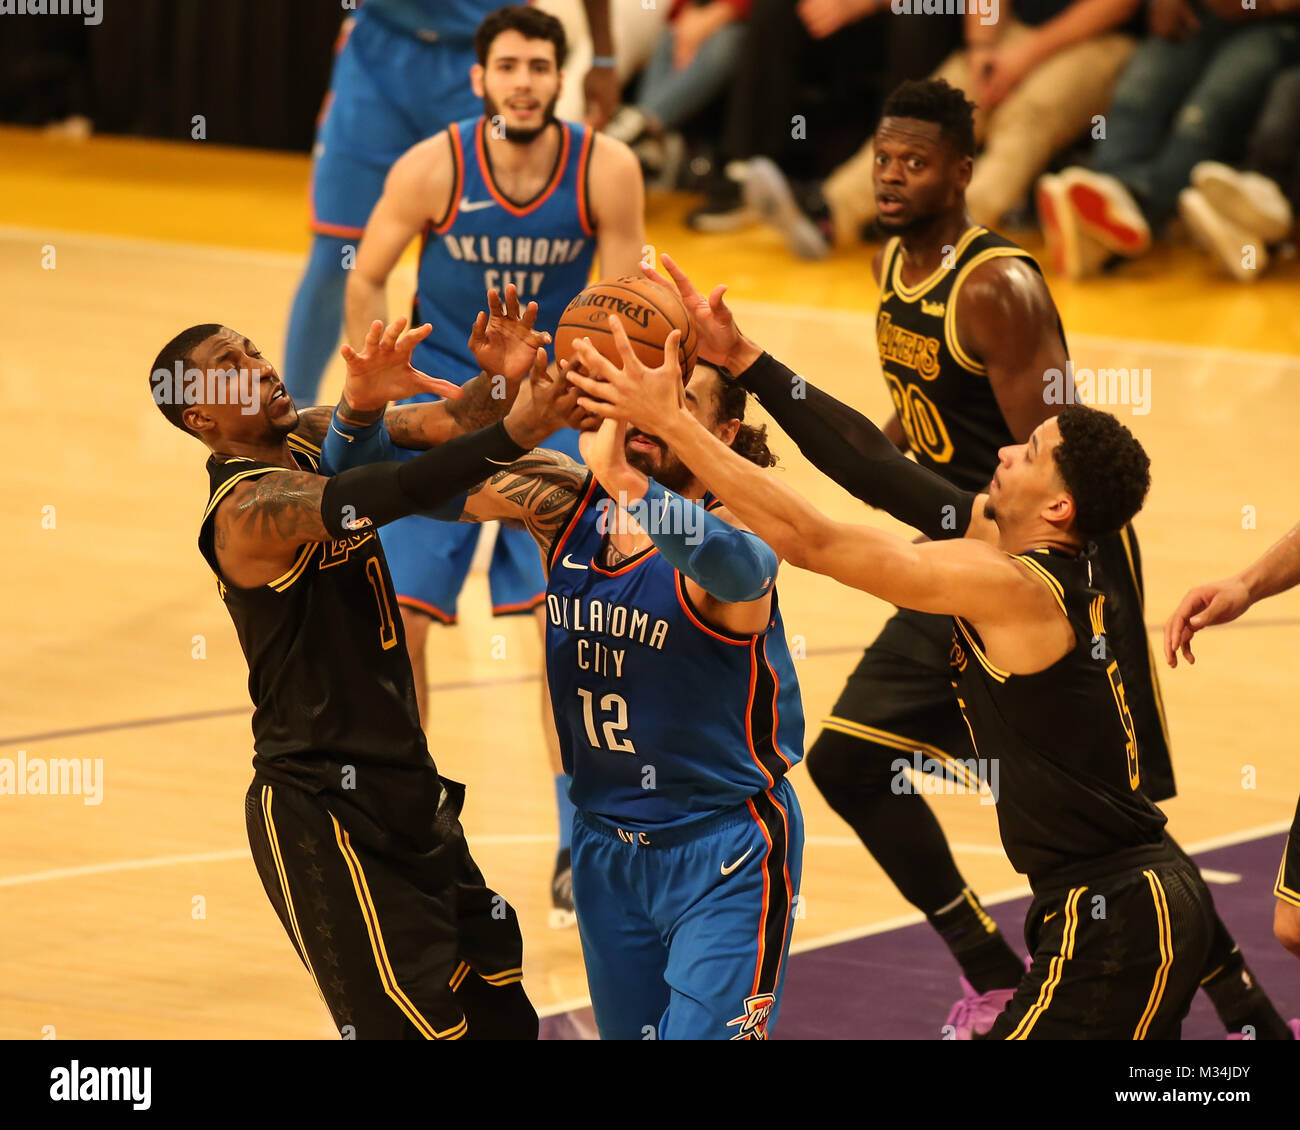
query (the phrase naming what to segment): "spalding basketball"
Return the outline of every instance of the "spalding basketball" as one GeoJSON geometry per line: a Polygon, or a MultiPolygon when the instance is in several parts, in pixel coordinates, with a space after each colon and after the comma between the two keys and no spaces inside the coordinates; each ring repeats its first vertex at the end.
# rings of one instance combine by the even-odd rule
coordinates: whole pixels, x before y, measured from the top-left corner
{"type": "Polygon", "coordinates": [[[678,357],[684,378],[689,378],[698,356],[698,336],[683,304],[677,294],[643,277],[631,276],[593,284],[576,296],[563,311],[554,337],[556,359],[573,361],[573,344],[576,338],[588,337],[599,352],[621,368],[622,361],[607,319],[611,313],[620,318],[636,355],[646,366],[657,367],[663,364],[665,341],[674,328],[682,332],[678,357]]]}

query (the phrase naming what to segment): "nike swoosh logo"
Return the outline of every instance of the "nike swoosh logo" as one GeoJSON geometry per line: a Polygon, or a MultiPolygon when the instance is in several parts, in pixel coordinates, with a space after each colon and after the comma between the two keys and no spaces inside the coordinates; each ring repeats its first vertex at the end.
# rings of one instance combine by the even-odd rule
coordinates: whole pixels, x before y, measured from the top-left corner
{"type": "Polygon", "coordinates": [[[583,565],[572,562],[571,555],[566,553],[562,560],[562,565],[568,568],[576,570],[585,571],[588,569],[588,565],[583,565]]]}
{"type": "Polygon", "coordinates": [[[1045,916],[1043,920],[1043,924],[1045,924],[1058,914],[1060,912],[1053,912],[1045,916]]]}
{"type": "Polygon", "coordinates": [[[470,202],[467,197],[463,196],[458,208],[459,211],[466,212],[471,212],[493,207],[497,203],[493,200],[470,202]]]}
{"type": "Polygon", "coordinates": [[[752,852],[754,850],[752,846],[742,856],[729,866],[724,861],[721,866],[721,875],[727,876],[737,869],[752,852]]]}

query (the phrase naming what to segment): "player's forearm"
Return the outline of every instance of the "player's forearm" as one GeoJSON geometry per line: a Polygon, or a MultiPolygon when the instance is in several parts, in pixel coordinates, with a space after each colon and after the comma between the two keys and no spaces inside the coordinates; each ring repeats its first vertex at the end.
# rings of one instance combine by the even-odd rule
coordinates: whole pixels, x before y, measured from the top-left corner
{"type": "Polygon", "coordinates": [[[776,552],[779,557],[798,564],[807,545],[823,536],[828,520],[800,496],[730,449],[708,431],[683,408],[661,432],[661,438],[714,495],[720,498],[736,518],[776,552]]]}
{"type": "Polygon", "coordinates": [[[974,497],[907,458],[869,419],[810,384],[766,353],[738,376],[814,466],[859,499],[886,512],[936,540],[962,536],[968,525],[974,497]]]}
{"type": "Polygon", "coordinates": [[[609,0],[582,0],[592,41],[594,57],[613,57],[614,48],[609,7],[609,0]]]}
{"type": "Polygon", "coordinates": [[[350,469],[332,477],[325,485],[320,502],[321,519],[332,537],[340,538],[372,526],[379,527],[409,515],[436,512],[528,451],[514,440],[502,421],[487,428],[459,437],[403,462],[387,461],[350,469]]]}
{"type": "Polygon", "coordinates": [[[376,281],[354,269],[349,275],[345,293],[345,324],[347,339],[352,345],[359,348],[373,322],[377,320],[387,323],[387,317],[385,281],[376,281]]]}
{"type": "Polygon", "coordinates": [[[1300,525],[1297,525],[1259,559],[1240,573],[1240,579],[1245,585],[1253,603],[1287,590],[1300,583],[1300,525]]]}

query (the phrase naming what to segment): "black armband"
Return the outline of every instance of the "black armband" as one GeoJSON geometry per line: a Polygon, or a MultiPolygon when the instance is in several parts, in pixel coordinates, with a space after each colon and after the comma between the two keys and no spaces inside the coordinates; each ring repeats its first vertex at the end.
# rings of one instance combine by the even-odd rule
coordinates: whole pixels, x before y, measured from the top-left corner
{"type": "Polygon", "coordinates": [[[766,352],[738,377],[813,465],[860,500],[889,514],[936,540],[961,537],[968,527],[975,494],[961,489],[907,458],[869,419],[814,387],[766,352]]]}
{"type": "Polygon", "coordinates": [[[528,452],[511,439],[501,420],[490,426],[439,445],[406,462],[383,462],[353,468],[330,478],[323,491],[320,511],[326,530],[337,539],[420,512],[436,510],[528,452]]]}

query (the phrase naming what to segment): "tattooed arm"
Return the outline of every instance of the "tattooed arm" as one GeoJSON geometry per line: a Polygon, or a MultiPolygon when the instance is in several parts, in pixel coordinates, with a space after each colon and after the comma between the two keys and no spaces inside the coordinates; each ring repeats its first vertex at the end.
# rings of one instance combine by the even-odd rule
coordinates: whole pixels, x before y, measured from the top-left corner
{"type": "Polygon", "coordinates": [[[331,416],[332,411],[327,405],[299,410],[298,423],[294,430],[293,434],[319,448],[324,440],[331,416]]]}
{"type": "Polygon", "coordinates": [[[219,505],[213,518],[213,537],[221,575],[236,586],[249,587],[265,584],[287,572],[304,543],[333,540],[325,527],[321,512],[322,495],[329,478],[312,473],[286,470],[237,484],[219,505]]]}
{"type": "Polygon", "coordinates": [[[511,524],[522,524],[538,544],[544,559],[548,558],[555,539],[561,532],[587,487],[589,471],[564,453],[538,447],[469,491],[459,520],[463,522],[501,521],[511,524]]]}

